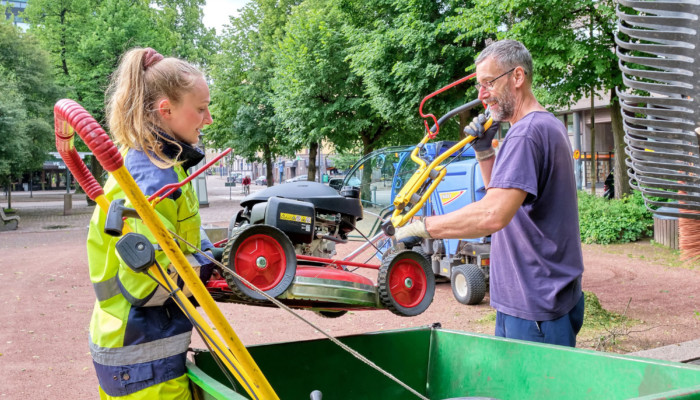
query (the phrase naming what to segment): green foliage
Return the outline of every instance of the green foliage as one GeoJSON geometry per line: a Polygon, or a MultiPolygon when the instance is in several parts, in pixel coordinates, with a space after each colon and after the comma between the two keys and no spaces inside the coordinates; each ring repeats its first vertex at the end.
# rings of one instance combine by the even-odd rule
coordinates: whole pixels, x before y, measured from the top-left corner
{"type": "Polygon", "coordinates": [[[200,7],[202,0],[159,0],[154,3],[159,7],[151,7],[151,2],[146,0],[66,0],[58,2],[51,0],[31,0],[28,5],[25,15],[30,24],[30,32],[38,37],[42,47],[50,53],[53,71],[59,84],[65,88],[68,97],[76,100],[99,121],[104,121],[105,90],[108,84],[110,74],[114,71],[122,54],[132,47],[152,47],[164,55],[182,57],[200,65],[206,65],[210,55],[215,49],[213,31],[205,29],[201,22],[202,13],[200,7]]]}
{"type": "Polygon", "coordinates": [[[362,156],[362,154],[358,152],[342,152],[344,153],[339,153],[332,157],[331,158],[333,162],[334,167],[341,171],[345,171],[352,167],[362,156]]]}
{"type": "Polygon", "coordinates": [[[325,139],[330,141],[340,150],[356,145],[359,137],[376,125],[382,125],[382,120],[376,117],[364,96],[361,79],[350,70],[350,66],[345,60],[349,43],[342,31],[343,21],[342,14],[328,1],[308,0],[294,8],[287,23],[286,34],[275,52],[277,61],[272,86],[275,95],[273,99],[276,115],[290,133],[290,139],[296,146],[305,147],[325,139]]]}
{"type": "Polygon", "coordinates": [[[609,328],[616,324],[626,321],[626,317],[619,314],[604,309],[601,304],[595,293],[584,291],[585,304],[584,319],[584,327],[591,328],[600,328],[602,327],[609,328]]]}
{"type": "Polygon", "coordinates": [[[495,2],[491,0],[475,0],[472,8],[463,8],[457,16],[448,18],[445,25],[453,30],[473,34],[478,33],[499,39],[514,39],[523,42],[533,56],[534,70],[534,87],[543,104],[565,106],[573,104],[594,89],[609,89],[622,84],[622,79],[614,49],[614,32],[616,28],[615,6],[612,0],[593,1],[543,0],[516,0],[504,2],[495,2]]]}
{"type": "Polygon", "coordinates": [[[59,94],[49,68],[48,55],[42,51],[34,37],[23,32],[4,19],[0,24],[0,89],[0,137],[2,141],[0,148],[0,183],[7,184],[12,174],[16,176],[41,166],[54,142],[51,109],[59,94]]]}
{"type": "Polygon", "coordinates": [[[600,244],[623,243],[632,242],[653,234],[653,220],[652,215],[646,208],[640,193],[636,192],[631,196],[626,196],[619,200],[615,199],[609,200],[579,190],[578,195],[579,219],[582,242],[588,244],[595,243],[600,244]]]}
{"type": "MultiPolygon", "coordinates": [[[[423,97],[440,88],[466,75],[472,64],[477,51],[483,48],[483,34],[470,31],[445,29],[444,21],[458,16],[460,7],[467,9],[472,6],[472,1],[398,0],[380,0],[372,2],[341,2],[346,22],[345,31],[351,44],[347,57],[353,72],[362,78],[369,103],[376,112],[388,121],[394,129],[389,144],[403,144],[414,143],[424,135],[424,125],[418,113],[418,107],[423,97]]],[[[427,102],[423,111],[439,116],[456,107],[476,98],[476,91],[472,88],[464,90],[471,85],[464,84],[460,87],[443,93],[427,102]]],[[[442,127],[440,139],[456,139],[459,134],[459,124],[456,119],[442,127]]]]}

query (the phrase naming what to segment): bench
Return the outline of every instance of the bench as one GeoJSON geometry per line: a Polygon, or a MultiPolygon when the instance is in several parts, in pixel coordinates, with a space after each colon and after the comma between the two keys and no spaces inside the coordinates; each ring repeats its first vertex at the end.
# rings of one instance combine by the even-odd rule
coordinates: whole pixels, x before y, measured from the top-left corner
{"type": "Polygon", "coordinates": [[[3,222],[0,225],[0,231],[7,231],[19,229],[18,228],[20,217],[18,216],[7,216],[4,211],[4,209],[0,206],[0,220],[3,222]]]}

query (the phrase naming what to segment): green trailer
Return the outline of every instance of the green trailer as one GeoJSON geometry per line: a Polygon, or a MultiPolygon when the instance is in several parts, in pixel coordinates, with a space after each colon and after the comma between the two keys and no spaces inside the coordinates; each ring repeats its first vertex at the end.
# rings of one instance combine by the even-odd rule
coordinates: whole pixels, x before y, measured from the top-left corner
{"type": "MultiPolygon", "coordinates": [[[[431,400],[472,397],[502,399],[700,399],[700,366],[505,339],[484,335],[442,329],[438,327],[424,327],[347,336],[339,339],[431,400]]],[[[312,391],[321,390],[324,400],[351,399],[417,399],[415,395],[355,358],[327,339],[252,346],[247,348],[281,399],[309,399],[312,391]]],[[[188,372],[200,399],[249,399],[241,387],[232,387],[208,351],[194,350],[188,372]]]]}

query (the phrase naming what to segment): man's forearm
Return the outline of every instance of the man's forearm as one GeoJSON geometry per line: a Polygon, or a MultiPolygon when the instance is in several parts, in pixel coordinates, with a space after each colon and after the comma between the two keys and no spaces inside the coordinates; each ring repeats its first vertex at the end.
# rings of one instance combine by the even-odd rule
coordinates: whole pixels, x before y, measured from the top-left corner
{"type": "Polygon", "coordinates": [[[425,219],[425,227],[428,234],[434,238],[462,238],[466,239],[477,238],[492,234],[506,226],[511,220],[525,199],[527,193],[519,189],[513,189],[491,188],[483,199],[465,206],[458,210],[447,214],[429,217],[425,219]]]}
{"type": "Polygon", "coordinates": [[[480,169],[485,188],[489,188],[490,179],[495,161],[495,155],[487,158],[480,161],[479,162],[480,169]]]}

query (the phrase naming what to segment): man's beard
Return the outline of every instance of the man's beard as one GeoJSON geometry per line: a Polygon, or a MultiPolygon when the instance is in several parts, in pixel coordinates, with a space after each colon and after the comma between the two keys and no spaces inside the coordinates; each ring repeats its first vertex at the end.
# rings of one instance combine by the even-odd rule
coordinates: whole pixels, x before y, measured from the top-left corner
{"type": "Polygon", "coordinates": [[[513,117],[515,110],[514,98],[505,93],[500,96],[496,97],[495,101],[498,105],[498,110],[491,110],[494,121],[508,121],[513,117]]]}

